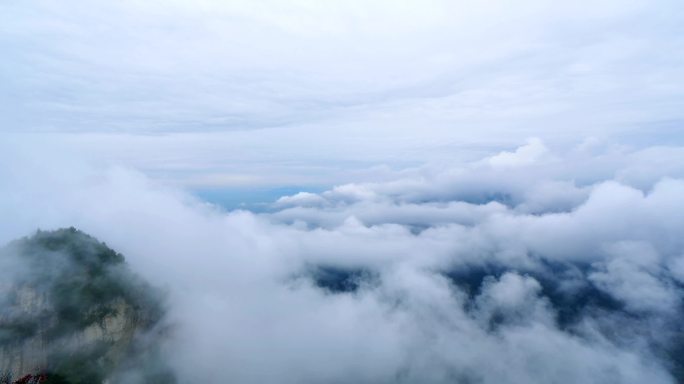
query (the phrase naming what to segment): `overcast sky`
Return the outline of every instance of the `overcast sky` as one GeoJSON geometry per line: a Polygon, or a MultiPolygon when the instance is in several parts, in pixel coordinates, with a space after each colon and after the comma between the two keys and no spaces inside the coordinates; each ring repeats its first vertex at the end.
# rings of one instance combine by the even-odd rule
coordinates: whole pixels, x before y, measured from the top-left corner
{"type": "Polygon", "coordinates": [[[680,126],[684,116],[684,14],[678,1],[628,0],[558,2],[538,1],[214,1],[133,1],[26,1],[0,2],[0,126],[5,140],[31,151],[40,140],[53,150],[134,167],[153,177],[191,188],[268,187],[293,185],[326,186],[346,182],[391,178],[390,171],[432,163],[451,163],[470,160],[524,144],[529,137],[540,137],[548,146],[574,146],[590,138],[634,146],[683,143],[680,126]]]}

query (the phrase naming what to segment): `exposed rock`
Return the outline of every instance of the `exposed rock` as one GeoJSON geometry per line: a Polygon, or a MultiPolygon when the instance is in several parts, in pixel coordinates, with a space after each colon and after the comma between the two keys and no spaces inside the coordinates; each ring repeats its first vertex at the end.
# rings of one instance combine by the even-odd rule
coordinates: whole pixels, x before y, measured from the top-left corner
{"type": "Polygon", "coordinates": [[[48,373],[62,378],[69,383],[99,383],[110,381],[123,371],[136,371],[143,382],[174,382],[158,358],[161,323],[163,316],[162,295],[139,278],[128,269],[122,256],[95,239],[73,228],[54,231],[37,232],[34,236],[14,241],[0,251],[0,266],[7,276],[0,287],[0,373],[9,373],[15,379],[30,374],[48,373]]]}

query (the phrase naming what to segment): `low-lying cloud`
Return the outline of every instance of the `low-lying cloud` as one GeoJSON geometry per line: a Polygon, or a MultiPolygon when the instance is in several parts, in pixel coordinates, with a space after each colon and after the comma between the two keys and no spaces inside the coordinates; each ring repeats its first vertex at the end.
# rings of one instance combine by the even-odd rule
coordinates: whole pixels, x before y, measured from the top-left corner
{"type": "Polygon", "coordinates": [[[122,168],[86,168],[69,176],[57,159],[0,165],[1,240],[5,242],[34,230],[73,225],[93,234],[125,255],[135,271],[168,290],[171,306],[168,321],[176,325],[165,352],[182,382],[205,381],[253,383],[419,383],[672,383],[684,379],[682,326],[684,270],[684,147],[657,147],[634,149],[590,142],[561,153],[533,138],[523,146],[475,162],[444,167],[428,166],[406,170],[392,182],[341,185],[321,193],[300,193],[279,199],[268,213],[225,212],[178,191],[159,186],[141,174],[122,168]]]}

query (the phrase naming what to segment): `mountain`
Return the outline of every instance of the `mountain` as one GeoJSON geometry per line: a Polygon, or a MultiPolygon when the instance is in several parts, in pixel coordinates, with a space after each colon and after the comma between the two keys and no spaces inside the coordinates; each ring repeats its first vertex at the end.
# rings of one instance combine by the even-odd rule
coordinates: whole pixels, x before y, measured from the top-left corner
{"type": "Polygon", "coordinates": [[[0,284],[0,383],[59,383],[82,384],[127,382],[134,383],[172,383],[176,381],[161,357],[161,343],[168,328],[164,326],[164,297],[161,291],[151,286],[129,269],[123,256],[96,239],[74,228],[50,231],[38,231],[32,236],[13,241],[0,250],[0,269],[2,273],[0,284]]]}

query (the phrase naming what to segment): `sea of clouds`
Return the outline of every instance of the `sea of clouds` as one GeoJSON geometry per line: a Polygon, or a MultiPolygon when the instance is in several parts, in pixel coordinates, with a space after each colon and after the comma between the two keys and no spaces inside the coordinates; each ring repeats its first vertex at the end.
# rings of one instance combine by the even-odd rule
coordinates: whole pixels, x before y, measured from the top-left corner
{"type": "Polygon", "coordinates": [[[309,383],[673,383],[684,379],[682,300],[684,284],[684,147],[627,147],[590,139],[566,150],[553,150],[534,137],[521,146],[469,163],[415,167],[397,173],[396,181],[339,185],[321,193],[300,193],[279,198],[266,213],[224,210],[152,180],[134,169],[86,164],[63,154],[5,150],[0,169],[0,242],[4,243],[37,230],[73,226],[92,234],[126,256],[133,269],[169,293],[168,325],[174,329],[166,343],[166,354],[182,382],[309,383]]]}

